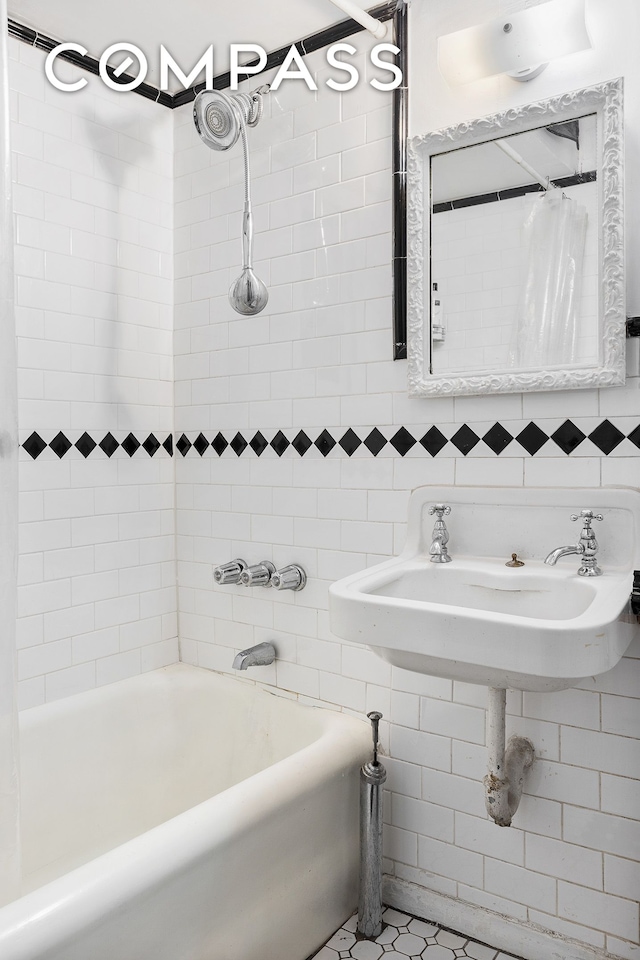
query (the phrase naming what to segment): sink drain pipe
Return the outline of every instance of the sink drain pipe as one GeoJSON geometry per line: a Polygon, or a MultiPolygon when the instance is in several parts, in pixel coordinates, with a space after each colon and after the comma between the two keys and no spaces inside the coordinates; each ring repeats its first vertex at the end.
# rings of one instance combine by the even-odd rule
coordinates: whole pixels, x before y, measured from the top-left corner
{"type": "Polygon", "coordinates": [[[372,724],[373,748],[373,759],[362,766],[360,772],[360,881],[357,932],[360,938],[375,939],[382,931],[382,840],[383,818],[383,797],[382,786],[386,780],[386,770],[377,757],[379,722],[383,715],[375,710],[367,715],[372,724]]]}
{"type": "Polygon", "coordinates": [[[518,807],[522,793],[525,773],[534,761],[534,746],[528,738],[512,735],[505,749],[506,733],[506,689],[498,688],[488,688],[487,722],[488,774],[484,779],[485,791],[485,803],[487,812],[499,826],[508,827],[518,807]]]}

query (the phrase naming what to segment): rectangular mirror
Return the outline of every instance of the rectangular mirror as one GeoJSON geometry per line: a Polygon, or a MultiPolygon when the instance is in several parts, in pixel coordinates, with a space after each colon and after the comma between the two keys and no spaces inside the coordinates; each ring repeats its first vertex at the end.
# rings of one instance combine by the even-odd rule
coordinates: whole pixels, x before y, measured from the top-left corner
{"type": "Polygon", "coordinates": [[[411,396],[458,395],[607,386],[624,383],[626,323],[623,266],[623,195],[622,80],[616,80],[410,139],[408,162],[408,327],[409,391],[411,396]]]}

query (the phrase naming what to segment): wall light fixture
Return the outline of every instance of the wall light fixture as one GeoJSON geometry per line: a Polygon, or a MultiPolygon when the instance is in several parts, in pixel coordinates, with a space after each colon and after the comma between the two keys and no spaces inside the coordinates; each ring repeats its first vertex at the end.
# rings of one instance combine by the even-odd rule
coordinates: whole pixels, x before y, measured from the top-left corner
{"type": "Polygon", "coordinates": [[[540,74],[551,60],[592,47],[585,20],[585,0],[550,0],[520,12],[442,36],[438,40],[438,64],[441,72],[450,85],[458,85],[498,74],[505,73],[517,81],[529,80],[540,74]]]}

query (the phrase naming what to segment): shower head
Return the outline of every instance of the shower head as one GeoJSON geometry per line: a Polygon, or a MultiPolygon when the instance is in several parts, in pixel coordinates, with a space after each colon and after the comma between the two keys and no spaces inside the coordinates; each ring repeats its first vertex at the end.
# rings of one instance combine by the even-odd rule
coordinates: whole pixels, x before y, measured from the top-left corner
{"type": "Polygon", "coordinates": [[[264,85],[249,93],[239,93],[231,95],[216,90],[204,90],[197,95],[194,102],[194,122],[197,130],[204,143],[212,149],[223,151],[232,147],[241,136],[243,146],[245,198],[242,229],[243,268],[240,276],[234,281],[229,291],[229,302],[236,312],[245,316],[252,316],[262,312],[268,301],[268,292],[266,286],[254,273],[252,267],[253,223],[250,196],[250,177],[247,126],[256,126],[262,115],[263,108],[262,95],[270,91],[269,85],[264,85]]]}
{"type": "Polygon", "coordinates": [[[230,95],[217,90],[203,90],[195,97],[193,114],[196,128],[203,142],[212,149],[223,151],[233,147],[241,133],[243,120],[247,126],[256,126],[262,115],[263,108],[262,95],[269,91],[269,85],[264,85],[248,94],[243,93],[230,95]]]}

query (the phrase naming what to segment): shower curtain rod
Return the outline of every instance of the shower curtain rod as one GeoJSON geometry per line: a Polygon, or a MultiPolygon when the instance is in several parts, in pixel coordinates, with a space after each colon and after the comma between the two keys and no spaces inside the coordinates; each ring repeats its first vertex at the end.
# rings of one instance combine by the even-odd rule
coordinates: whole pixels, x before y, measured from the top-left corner
{"type": "Polygon", "coordinates": [[[377,20],[359,7],[351,0],[330,0],[333,4],[366,29],[377,39],[382,40],[387,34],[387,25],[377,20]]]}
{"type": "Polygon", "coordinates": [[[545,190],[549,190],[549,178],[544,178],[515,150],[509,145],[500,140],[496,140],[492,142],[503,151],[508,156],[518,164],[530,174],[545,190]]]}

